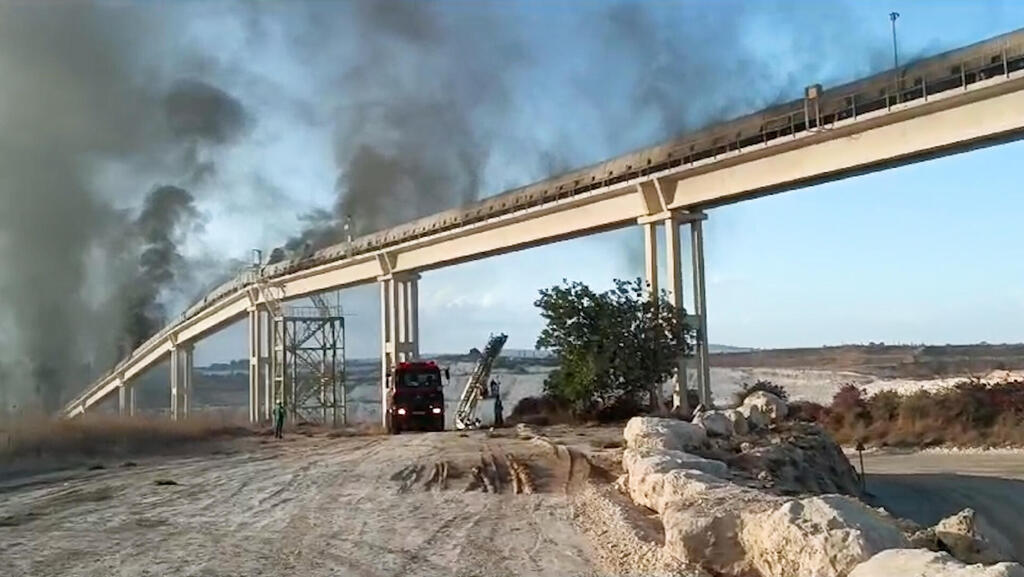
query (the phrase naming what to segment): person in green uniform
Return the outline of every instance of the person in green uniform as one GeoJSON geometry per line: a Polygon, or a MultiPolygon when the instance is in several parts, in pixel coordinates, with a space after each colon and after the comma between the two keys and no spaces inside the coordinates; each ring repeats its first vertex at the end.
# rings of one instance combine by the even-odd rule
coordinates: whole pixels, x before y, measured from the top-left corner
{"type": "Polygon", "coordinates": [[[278,401],[273,412],[275,431],[275,438],[283,438],[283,428],[285,417],[285,408],[282,402],[278,401]]]}

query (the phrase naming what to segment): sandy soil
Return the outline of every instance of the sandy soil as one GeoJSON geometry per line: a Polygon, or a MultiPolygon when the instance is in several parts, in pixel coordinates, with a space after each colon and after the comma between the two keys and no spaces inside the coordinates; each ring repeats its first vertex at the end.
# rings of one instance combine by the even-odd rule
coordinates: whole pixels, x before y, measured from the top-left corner
{"type": "MultiPolygon", "coordinates": [[[[930,525],[967,507],[972,507],[1016,546],[1015,556],[1024,562],[1024,524],[1020,523],[1024,515],[1024,454],[1000,453],[958,453],[893,452],[887,453],[865,454],[866,484],[873,504],[883,506],[896,515],[911,519],[923,525],[930,525]]],[[[850,460],[859,468],[854,456],[850,460]]]]}
{"type": "MultiPolygon", "coordinates": [[[[484,432],[340,438],[291,436],[283,441],[244,439],[222,454],[140,460],[136,466],[104,462],[104,470],[78,470],[8,481],[0,487],[0,563],[6,576],[249,575],[469,576],[474,575],[599,575],[595,550],[573,523],[571,496],[566,495],[575,475],[573,464],[549,445],[512,438],[509,430],[503,438],[490,437],[484,432]],[[465,490],[470,482],[469,470],[485,454],[494,454],[499,462],[506,451],[531,465],[537,484],[537,494],[516,496],[507,485],[500,494],[465,490]],[[439,458],[449,462],[450,478],[446,490],[424,486],[439,458]],[[164,479],[178,484],[157,484],[164,479]]],[[[580,438],[585,446],[622,434],[611,430],[580,438]]]]}

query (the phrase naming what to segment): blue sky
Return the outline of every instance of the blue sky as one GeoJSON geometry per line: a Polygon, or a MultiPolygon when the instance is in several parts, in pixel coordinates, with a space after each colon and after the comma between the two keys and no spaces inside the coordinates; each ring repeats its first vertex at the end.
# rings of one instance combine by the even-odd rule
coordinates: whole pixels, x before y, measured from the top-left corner
{"type": "MultiPolygon", "coordinates": [[[[716,343],[761,347],[812,346],[873,341],[928,343],[1007,342],[1024,340],[1024,249],[1017,237],[1024,204],[1016,171],[1024,144],[1015,143],[804,189],[712,210],[705,225],[710,339],[716,343]]],[[[899,11],[898,29],[901,54],[931,53],[977,41],[1024,26],[1024,3],[938,0],[869,2],[757,2],[757,16],[743,20],[744,39],[770,67],[761,73],[798,94],[804,84],[848,80],[891,58],[888,12],[899,11]],[[800,32],[809,22],[816,27],[813,34],[800,32]],[[780,26],[792,14],[792,26],[780,26]]],[[[421,349],[427,352],[458,351],[483,344],[489,332],[508,332],[510,348],[531,348],[542,323],[532,304],[538,290],[568,278],[603,288],[614,279],[641,275],[641,230],[637,227],[425,273],[421,282],[421,349]]],[[[605,102],[582,102],[562,84],[576,82],[577,65],[587,57],[573,50],[566,30],[582,3],[528,1],[503,5],[527,30],[532,47],[550,59],[523,84],[511,112],[520,130],[499,146],[486,170],[483,195],[539,177],[536,166],[519,166],[514,162],[516,146],[566,147],[571,164],[592,161],[657,140],[657,119],[637,110],[635,128],[611,138],[601,126],[604,114],[632,114],[614,104],[620,93],[610,86],[605,102]]],[[[329,205],[334,174],[328,135],[315,127],[287,128],[289,116],[267,109],[260,154],[282,164],[281,185],[292,200],[290,211],[271,217],[245,204],[208,204],[207,241],[240,258],[252,246],[270,247],[295,229],[295,218],[308,208],[329,205]]],[[[374,356],[380,344],[376,286],[345,290],[340,298],[352,315],[347,338],[350,357],[374,356]]],[[[198,348],[198,363],[244,356],[244,328],[237,325],[208,339],[198,348]]],[[[316,82],[302,73],[302,63],[289,60],[267,45],[268,62],[277,77],[293,79],[297,92],[313,92],[316,82]]],[[[731,7],[707,1],[700,9],[729,19],[731,7]]],[[[608,62],[608,83],[615,84],[615,62],[608,62]]],[[[673,34],[673,15],[667,15],[664,33],[673,34]]],[[[440,3],[445,9],[458,10],[461,2],[440,3]]],[[[656,11],[676,8],[669,2],[657,4],[656,11]]],[[[231,34],[224,33],[221,42],[232,43],[231,34]]]]}

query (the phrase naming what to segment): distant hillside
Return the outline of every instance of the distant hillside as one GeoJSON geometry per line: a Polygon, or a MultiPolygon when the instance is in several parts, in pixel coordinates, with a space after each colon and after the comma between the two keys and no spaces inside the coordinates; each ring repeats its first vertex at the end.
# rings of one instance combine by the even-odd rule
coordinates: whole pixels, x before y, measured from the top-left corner
{"type": "MultiPolygon", "coordinates": [[[[947,376],[983,376],[994,370],[1024,370],[1024,344],[989,344],[926,346],[877,344],[785,349],[757,349],[711,344],[711,366],[735,368],[755,367],[768,368],[817,369],[854,372],[890,378],[927,378],[947,376]]],[[[519,349],[508,349],[497,360],[496,369],[521,370],[529,366],[554,366],[558,361],[547,352],[519,349]]],[[[248,360],[235,361],[195,368],[201,376],[243,382],[248,369],[248,360]]],[[[350,381],[373,381],[381,361],[375,358],[346,360],[350,381]]],[[[432,354],[423,356],[445,365],[475,361],[476,357],[469,352],[458,354],[432,354]]]]}
{"type": "Polygon", "coordinates": [[[1024,344],[992,344],[924,346],[869,344],[811,348],[773,349],[712,355],[711,364],[716,367],[742,367],[820,369],[855,372],[889,378],[927,378],[947,376],[983,376],[994,370],[1024,370],[1024,344]]]}

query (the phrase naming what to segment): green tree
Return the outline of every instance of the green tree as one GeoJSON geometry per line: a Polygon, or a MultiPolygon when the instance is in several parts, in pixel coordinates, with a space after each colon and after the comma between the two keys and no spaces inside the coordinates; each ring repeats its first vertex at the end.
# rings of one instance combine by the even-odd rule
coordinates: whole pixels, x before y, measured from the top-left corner
{"type": "Polygon", "coordinates": [[[674,372],[679,356],[693,354],[693,333],[685,324],[685,311],[672,305],[664,292],[651,299],[648,287],[639,279],[631,281],[615,280],[615,288],[599,294],[582,283],[562,280],[564,284],[541,290],[536,303],[547,324],[539,336],[536,348],[550,350],[560,360],[560,367],[545,380],[545,393],[570,404],[578,411],[588,412],[609,406],[625,396],[638,403],[643,396],[653,405],[660,396],[656,389],[674,372]]]}

